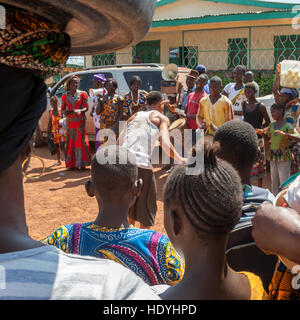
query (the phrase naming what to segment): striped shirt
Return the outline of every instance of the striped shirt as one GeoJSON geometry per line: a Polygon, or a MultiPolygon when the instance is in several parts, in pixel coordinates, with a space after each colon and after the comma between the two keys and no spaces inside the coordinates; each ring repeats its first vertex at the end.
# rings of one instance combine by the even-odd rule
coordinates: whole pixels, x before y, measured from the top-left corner
{"type": "Polygon", "coordinates": [[[113,261],[86,256],[70,255],[52,246],[44,246],[42,247],[3,254],[0,254],[0,299],[5,300],[102,300],[158,300],[160,299],[152,290],[150,286],[145,283],[130,270],[113,261]]]}

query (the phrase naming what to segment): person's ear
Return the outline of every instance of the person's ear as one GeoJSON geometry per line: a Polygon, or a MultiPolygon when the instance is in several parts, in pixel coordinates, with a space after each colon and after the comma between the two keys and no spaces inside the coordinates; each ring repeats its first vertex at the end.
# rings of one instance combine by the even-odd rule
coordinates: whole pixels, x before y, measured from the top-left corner
{"type": "Polygon", "coordinates": [[[94,189],[94,185],[92,181],[89,178],[85,183],[85,187],[86,193],[87,193],[89,197],[94,197],[95,195],[94,189]]]}

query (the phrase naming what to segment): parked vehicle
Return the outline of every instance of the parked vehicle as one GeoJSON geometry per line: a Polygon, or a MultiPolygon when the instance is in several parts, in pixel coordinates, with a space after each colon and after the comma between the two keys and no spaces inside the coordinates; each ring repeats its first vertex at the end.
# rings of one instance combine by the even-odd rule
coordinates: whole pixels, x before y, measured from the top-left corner
{"type": "MultiPolygon", "coordinates": [[[[71,76],[76,75],[81,79],[79,89],[88,93],[90,88],[92,88],[93,76],[100,73],[104,74],[106,78],[113,78],[117,80],[118,84],[117,94],[125,96],[124,95],[129,92],[129,86],[132,76],[137,75],[142,79],[142,86],[140,88],[148,92],[155,90],[160,91],[162,76],[162,70],[165,65],[159,64],[135,64],[131,65],[114,65],[89,68],[84,70],[68,74],[52,87],[48,89],[48,104],[47,109],[42,116],[39,122],[39,125],[35,133],[35,145],[40,146],[47,135],[47,130],[49,118],[50,102],[50,97],[56,95],[60,101],[62,96],[65,92],[65,86],[66,82],[71,76]]],[[[86,125],[87,134],[90,141],[95,141],[95,129],[92,118],[89,111],[85,114],[87,118],[86,125]]],[[[184,86],[186,77],[190,70],[191,69],[178,67],[179,80],[184,86]]],[[[89,97],[89,110],[92,110],[92,99],[89,97]]]]}

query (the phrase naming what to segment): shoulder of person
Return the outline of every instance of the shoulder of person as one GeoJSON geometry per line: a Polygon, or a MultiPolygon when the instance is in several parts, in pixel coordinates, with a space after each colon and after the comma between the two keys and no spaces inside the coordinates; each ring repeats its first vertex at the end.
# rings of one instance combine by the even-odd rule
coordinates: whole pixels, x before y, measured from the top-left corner
{"type": "MultiPolygon", "coordinates": [[[[70,296],[75,295],[79,297],[90,299],[91,298],[101,300],[137,300],[139,299],[160,300],[157,294],[152,291],[150,286],[148,285],[131,270],[111,260],[105,259],[100,259],[96,257],[82,256],[75,254],[67,254],[61,251],[60,250],[58,262],[60,265],[57,269],[57,274],[59,282],[58,287],[63,286],[65,287],[64,296],[70,296]],[[91,290],[86,284],[88,279],[92,287],[96,290],[91,290]],[[76,284],[71,284],[75,279],[75,273],[76,275],[76,284]],[[68,273],[63,272],[68,267],[68,273]]],[[[54,294],[55,299],[55,291],[54,294]]]]}
{"type": "Polygon", "coordinates": [[[223,91],[227,90],[228,89],[232,89],[230,88],[234,87],[235,83],[233,82],[228,83],[224,88],[223,91]]]}
{"type": "Polygon", "coordinates": [[[232,105],[232,101],[226,96],[222,94],[221,100],[222,98],[227,104],[232,105]]]}
{"type": "Polygon", "coordinates": [[[88,95],[86,91],[84,91],[78,90],[81,97],[86,98],[88,98],[88,95]]]}
{"type": "Polygon", "coordinates": [[[207,95],[203,96],[200,100],[200,103],[204,103],[205,102],[209,99],[209,95],[207,95]]]}
{"type": "Polygon", "coordinates": [[[155,112],[152,112],[150,116],[154,116],[157,119],[159,119],[159,123],[156,124],[159,126],[163,123],[166,123],[169,127],[170,122],[169,118],[161,113],[162,112],[157,111],[153,111],[155,112]]]}

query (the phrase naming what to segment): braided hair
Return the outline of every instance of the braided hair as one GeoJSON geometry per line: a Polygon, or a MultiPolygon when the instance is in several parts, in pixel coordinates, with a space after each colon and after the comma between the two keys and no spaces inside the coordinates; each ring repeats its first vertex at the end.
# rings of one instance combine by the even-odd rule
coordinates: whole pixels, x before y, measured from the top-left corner
{"type": "Polygon", "coordinates": [[[219,144],[205,141],[204,148],[204,152],[201,152],[193,150],[193,156],[199,157],[204,154],[204,170],[200,173],[193,175],[186,175],[186,168],[191,165],[186,164],[182,164],[175,167],[170,174],[167,180],[164,191],[164,199],[166,206],[175,201],[176,205],[180,206],[194,229],[201,238],[207,234],[212,234],[229,233],[240,218],[242,205],[242,188],[239,176],[233,167],[226,162],[216,157],[216,154],[219,148],[219,144]]]}

